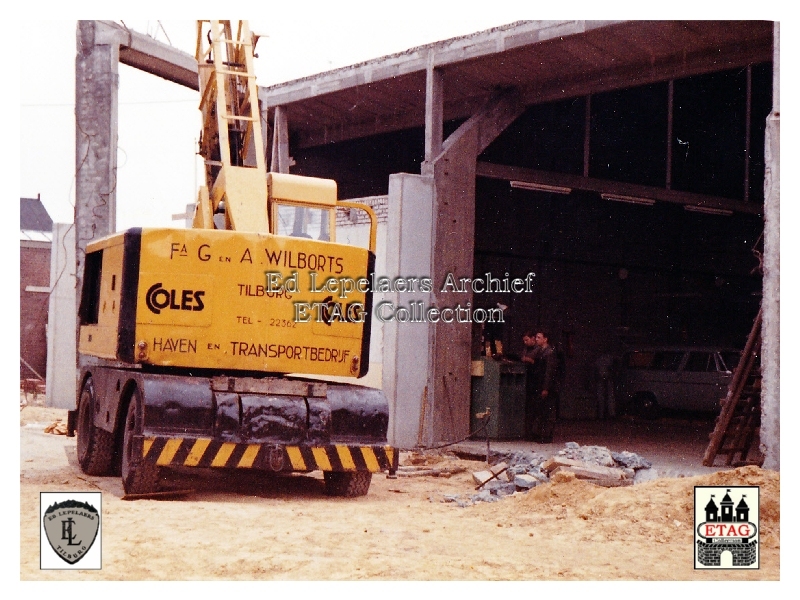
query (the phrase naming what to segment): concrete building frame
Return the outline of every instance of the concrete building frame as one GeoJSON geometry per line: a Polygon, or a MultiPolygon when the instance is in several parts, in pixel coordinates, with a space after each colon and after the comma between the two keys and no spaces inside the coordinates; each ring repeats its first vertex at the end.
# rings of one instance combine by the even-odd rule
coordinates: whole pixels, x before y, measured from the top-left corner
{"type": "MultiPolygon", "coordinates": [[[[615,28],[635,32],[635,23],[569,21],[565,22],[526,22],[416,49],[362,65],[259,90],[263,110],[274,115],[273,168],[286,171],[292,160],[289,152],[290,128],[302,112],[289,110],[304,99],[322,97],[347,88],[389,81],[417,72],[425,74],[419,94],[424,97],[425,161],[419,175],[394,175],[389,182],[390,214],[386,257],[397,257],[396,264],[387,259],[387,273],[407,275],[414,269],[440,280],[446,273],[472,275],[477,156],[531,103],[580,94],[585,90],[620,87],[632,72],[610,72],[601,82],[575,76],[549,91],[534,84],[493,90],[481,98],[447,99],[445,80],[446,68],[459,64],[465,68],[490,55],[530,47],[540,49],[575,40],[597,43],[615,28]],[[430,215],[430,244],[425,250],[407,242],[409,230],[420,231],[419,215],[430,215]],[[454,116],[467,119],[444,140],[443,123],[454,116]],[[457,247],[446,242],[454,237],[464,242],[457,247]]],[[[80,286],[85,242],[114,230],[118,61],[196,89],[196,66],[191,56],[110,22],[80,21],[78,27],[78,55],[76,61],[76,244],[78,290],[80,286]]],[[[428,324],[426,332],[387,327],[384,362],[384,388],[393,407],[395,444],[404,447],[460,438],[469,432],[470,330],[453,324],[428,324]],[[408,358],[394,350],[410,345],[421,350],[408,358]]],[[[780,135],[779,82],[779,23],[774,23],[769,48],[761,41],[739,40],[726,57],[701,57],[678,64],[659,64],[655,57],[649,71],[635,75],[637,82],[662,80],[678,73],[703,72],[714,66],[745,64],[753,54],[773,61],[773,107],[767,122],[764,218],[763,339],[762,444],[766,468],[780,468],[779,419],[779,139],[780,135]]],[[[408,123],[408,113],[377,117],[370,126],[353,122],[348,135],[361,128],[365,134],[400,128],[408,123]]],[[[305,132],[295,138],[301,145],[338,141],[343,127],[305,132]]],[[[691,204],[699,199],[664,195],[663,201],[691,204]]],[[[726,208],[718,198],[704,198],[706,206],[726,208]]],[[[466,293],[447,302],[469,302],[472,294],[466,293]]]]}

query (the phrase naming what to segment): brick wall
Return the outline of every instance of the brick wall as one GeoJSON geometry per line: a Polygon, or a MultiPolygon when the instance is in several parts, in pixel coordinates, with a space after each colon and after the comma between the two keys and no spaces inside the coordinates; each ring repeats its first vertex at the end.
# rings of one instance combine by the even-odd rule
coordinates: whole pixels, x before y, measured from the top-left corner
{"type": "MultiPolygon", "coordinates": [[[[46,370],[47,343],[46,334],[49,294],[41,292],[25,292],[27,286],[49,287],[50,281],[50,244],[45,242],[22,242],[20,250],[20,356],[44,378],[46,370]]],[[[32,378],[36,376],[20,362],[20,378],[32,378]]]]}
{"type": "MultiPolygon", "coordinates": [[[[386,223],[388,220],[388,196],[371,196],[362,198],[348,200],[349,202],[367,204],[375,213],[378,223],[386,223]]],[[[369,224],[369,219],[367,213],[361,210],[352,210],[348,208],[338,208],[336,215],[336,223],[337,227],[346,226],[356,224],[369,224]]]]}

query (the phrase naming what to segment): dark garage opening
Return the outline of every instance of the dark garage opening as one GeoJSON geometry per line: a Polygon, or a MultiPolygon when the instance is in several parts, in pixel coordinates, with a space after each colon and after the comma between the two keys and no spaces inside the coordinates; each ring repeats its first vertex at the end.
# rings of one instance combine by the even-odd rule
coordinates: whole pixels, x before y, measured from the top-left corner
{"type": "MultiPolygon", "coordinates": [[[[474,276],[537,273],[533,294],[485,294],[475,298],[475,305],[501,302],[509,307],[502,337],[509,354],[521,354],[524,330],[544,326],[568,354],[568,369],[559,411],[560,419],[590,419],[595,417],[595,362],[599,356],[643,344],[702,344],[742,348],[759,308],[762,282],[757,253],[764,222],[759,214],[731,211],[720,214],[703,214],[684,209],[684,204],[658,201],[642,204],[608,201],[597,191],[566,190],[567,194],[516,189],[505,179],[477,178],[474,276]]],[[[771,106],[771,62],[751,67],[641,86],[530,107],[485,150],[478,161],[583,177],[615,182],[715,196],[750,204],[763,202],[765,122],[771,106]]]]}

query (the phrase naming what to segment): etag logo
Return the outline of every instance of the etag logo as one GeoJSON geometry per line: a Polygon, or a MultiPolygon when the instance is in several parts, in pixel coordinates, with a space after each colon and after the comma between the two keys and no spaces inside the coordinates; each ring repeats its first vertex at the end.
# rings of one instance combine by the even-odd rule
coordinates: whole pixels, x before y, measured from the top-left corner
{"type": "Polygon", "coordinates": [[[695,569],[759,569],[759,486],[695,486],[695,569]]]}
{"type": "Polygon", "coordinates": [[[167,289],[163,287],[163,283],[159,282],[151,286],[148,290],[146,296],[146,304],[149,310],[155,314],[160,314],[162,310],[166,309],[173,310],[196,311],[202,311],[205,306],[203,300],[203,296],[207,293],[203,290],[195,290],[185,289],[181,290],[173,289],[167,289]]]}

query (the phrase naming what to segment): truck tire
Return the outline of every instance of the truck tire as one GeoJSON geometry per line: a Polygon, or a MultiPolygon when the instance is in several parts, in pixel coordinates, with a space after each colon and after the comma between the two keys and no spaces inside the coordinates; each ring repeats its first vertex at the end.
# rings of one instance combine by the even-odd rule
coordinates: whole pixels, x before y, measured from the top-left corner
{"type": "Polygon", "coordinates": [[[139,390],[135,388],[129,403],[124,423],[121,469],[122,482],[124,490],[127,495],[133,495],[154,493],[158,491],[158,468],[153,464],[143,461],[141,457],[133,457],[133,437],[142,429],[141,399],[139,390]]]}
{"type": "Polygon", "coordinates": [[[88,475],[101,476],[111,475],[113,471],[114,445],[114,437],[112,433],[99,428],[94,425],[94,415],[96,408],[96,397],[92,378],[88,377],[85,381],[81,390],[78,409],[77,445],[77,453],[78,461],[82,471],[88,475]]]}
{"type": "Polygon", "coordinates": [[[326,494],[331,496],[350,497],[355,497],[367,495],[371,481],[372,473],[368,471],[346,472],[338,472],[324,471],[325,488],[326,494]]]}

